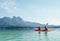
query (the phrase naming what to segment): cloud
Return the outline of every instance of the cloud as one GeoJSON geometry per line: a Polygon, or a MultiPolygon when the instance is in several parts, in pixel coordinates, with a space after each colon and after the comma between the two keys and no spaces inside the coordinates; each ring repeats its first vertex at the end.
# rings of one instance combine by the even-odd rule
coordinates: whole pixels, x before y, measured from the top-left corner
{"type": "Polygon", "coordinates": [[[9,13],[11,13],[16,11],[16,0],[7,0],[3,1],[5,0],[0,0],[1,1],[0,4],[0,8],[6,9],[5,10],[9,13]]]}

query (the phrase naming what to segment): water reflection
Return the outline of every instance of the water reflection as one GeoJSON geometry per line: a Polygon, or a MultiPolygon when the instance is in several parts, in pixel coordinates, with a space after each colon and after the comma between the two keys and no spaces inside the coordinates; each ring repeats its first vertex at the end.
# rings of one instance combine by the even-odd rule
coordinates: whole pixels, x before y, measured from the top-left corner
{"type": "Polygon", "coordinates": [[[38,35],[41,39],[46,39],[43,41],[50,41],[48,37],[48,32],[38,32],[38,35]],[[43,37],[44,38],[42,38],[42,37],[43,37]]]}
{"type": "MultiPolygon", "coordinates": [[[[48,32],[43,32],[45,37],[46,35],[47,37],[48,32]]],[[[42,34],[42,32],[38,32],[38,35],[42,34]]]]}
{"type": "Polygon", "coordinates": [[[46,41],[50,41],[48,37],[48,32],[44,32],[45,39],[46,41]]]}
{"type": "Polygon", "coordinates": [[[45,36],[47,37],[48,32],[44,32],[45,36]]]}
{"type": "Polygon", "coordinates": [[[40,32],[37,33],[40,34],[40,32]]]}
{"type": "Polygon", "coordinates": [[[38,32],[39,38],[41,33],[42,32],[38,32]]]}

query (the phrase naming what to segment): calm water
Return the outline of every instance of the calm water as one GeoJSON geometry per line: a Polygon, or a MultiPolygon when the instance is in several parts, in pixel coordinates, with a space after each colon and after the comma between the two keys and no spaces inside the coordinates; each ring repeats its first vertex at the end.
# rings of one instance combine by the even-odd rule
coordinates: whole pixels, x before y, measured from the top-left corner
{"type": "Polygon", "coordinates": [[[53,30],[50,32],[40,32],[40,33],[33,30],[21,30],[23,31],[15,30],[0,30],[0,41],[60,41],[60,28],[53,30]]]}

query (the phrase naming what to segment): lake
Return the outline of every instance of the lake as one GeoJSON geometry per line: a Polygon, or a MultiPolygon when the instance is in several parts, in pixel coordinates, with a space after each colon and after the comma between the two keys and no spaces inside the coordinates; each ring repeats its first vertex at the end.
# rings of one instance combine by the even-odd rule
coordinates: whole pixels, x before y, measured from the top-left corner
{"type": "Polygon", "coordinates": [[[22,31],[18,30],[0,30],[0,41],[60,41],[60,28],[52,28],[54,29],[50,32],[37,32],[33,30],[20,30],[22,31]]]}

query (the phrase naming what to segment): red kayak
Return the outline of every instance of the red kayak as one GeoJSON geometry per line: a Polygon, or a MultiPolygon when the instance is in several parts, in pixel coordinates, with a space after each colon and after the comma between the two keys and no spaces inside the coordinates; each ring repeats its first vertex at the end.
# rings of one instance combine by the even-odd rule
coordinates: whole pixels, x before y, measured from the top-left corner
{"type": "Polygon", "coordinates": [[[45,30],[41,30],[40,27],[38,27],[34,28],[35,31],[44,32],[48,32],[52,31],[47,29],[48,27],[48,23],[46,23],[45,30]]]}
{"type": "Polygon", "coordinates": [[[45,30],[47,31],[43,30],[36,30],[34,31],[45,32],[50,32],[52,30],[45,30]]]}

